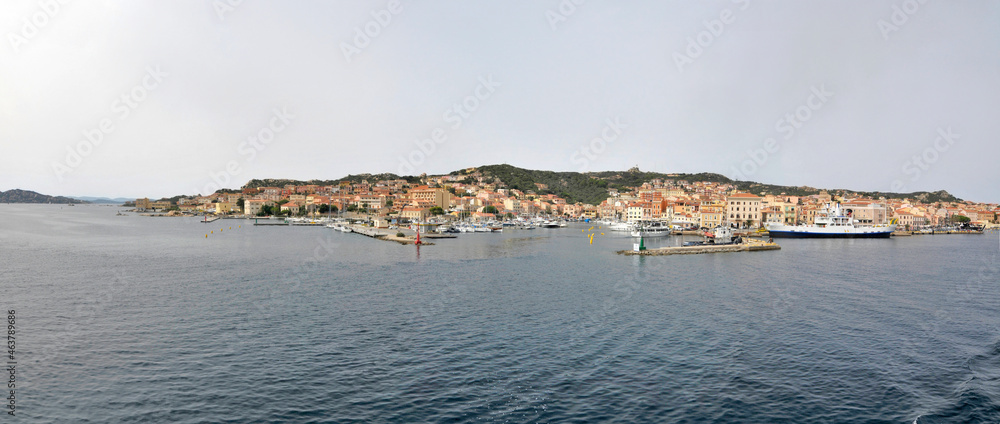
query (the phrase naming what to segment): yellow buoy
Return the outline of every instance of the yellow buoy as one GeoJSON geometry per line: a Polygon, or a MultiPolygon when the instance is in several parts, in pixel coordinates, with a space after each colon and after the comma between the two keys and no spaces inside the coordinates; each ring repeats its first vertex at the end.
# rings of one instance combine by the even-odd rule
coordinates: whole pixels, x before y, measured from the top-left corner
{"type": "Polygon", "coordinates": [[[214,231],[209,232],[213,234],[214,234],[214,231]]]}
{"type": "Polygon", "coordinates": [[[231,229],[231,226],[228,228],[231,229]]]}
{"type": "Polygon", "coordinates": [[[205,238],[209,237],[208,236],[208,234],[205,234],[205,238]]]}

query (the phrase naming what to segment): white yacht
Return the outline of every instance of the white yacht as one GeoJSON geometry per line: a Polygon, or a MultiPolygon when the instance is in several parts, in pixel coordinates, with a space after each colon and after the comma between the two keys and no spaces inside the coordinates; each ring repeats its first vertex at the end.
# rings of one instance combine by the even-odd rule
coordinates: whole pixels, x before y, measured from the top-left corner
{"type": "Polygon", "coordinates": [[[661,221],[641,221],[632,229],[630,233],[632,237],[640,237],[647,238],[668,236],[673,232],[669,224],[661,221]]]}
{"type": "Polygon", "coordinates": [[[620,221],[616,222],[608,223],[608,229],[611,231],[615,231],[630,232],[634,230],[634,224],[627,222],[620,221]]]}

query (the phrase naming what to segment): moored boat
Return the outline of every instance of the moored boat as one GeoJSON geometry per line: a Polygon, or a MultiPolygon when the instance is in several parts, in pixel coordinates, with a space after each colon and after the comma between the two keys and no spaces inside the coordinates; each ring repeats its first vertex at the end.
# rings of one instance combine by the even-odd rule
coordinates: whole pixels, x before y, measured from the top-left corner
{"type": "Polygon", "coordinates": [[[641,237],[645,238],[669,236],[672,232],[672,228],[668,224],[661,221],[644,221],[636,224],[634,228],[630,233],[632,237],[641,237]]]}
{"type": "Polygon", "coordinates": [[[870,227],[864,227],[856,226],[850,212],[845,215],[839,203],[832,205],[828,204],[818,211],[813,225],[801,225],[767,224],[766,228],[771,238],[889,238],[897,226],[895,222],[885,225],[877,225],[870,227]]]}

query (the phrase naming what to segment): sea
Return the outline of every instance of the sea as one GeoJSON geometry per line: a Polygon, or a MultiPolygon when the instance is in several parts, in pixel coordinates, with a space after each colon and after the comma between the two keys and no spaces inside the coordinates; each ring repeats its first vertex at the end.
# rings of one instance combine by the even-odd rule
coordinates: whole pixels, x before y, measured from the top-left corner
{"type": "MultiPolygon", "coordinates": [[[[16,351],[15,416],[10,416],[6,399],[0,422],[77,423],[823,423],[1000,423],[1000,238],[999,234],[915,236],[876,240],[780,239],[780,251],[646,257],[618,255],[635,241],[594,224],[574,223],[565,228],[460,234],[419,248],[318,227],[266,227],[233,218],[203,224],[199,219],[118,215],[120,206],[0,205],[0,310],[15,311],[16,351]]],[[[647,246],[676,245],[694,237],[646,239],[647,246]]]]}

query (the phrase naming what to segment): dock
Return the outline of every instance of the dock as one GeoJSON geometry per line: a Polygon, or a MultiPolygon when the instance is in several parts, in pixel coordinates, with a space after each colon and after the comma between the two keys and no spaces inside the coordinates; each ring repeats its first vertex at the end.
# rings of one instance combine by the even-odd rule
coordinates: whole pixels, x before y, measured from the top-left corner
{"type": "Polygon", "coordinates": [[[756,240],[747,240],[747,242],[739,244],[715,245],[681,246],[664,247],[644,250],[640,251],[630,250],[625,250],[619,251],[616,253],[628,256],[633,256],[637,255],[646,256],[662,256],[680,254],[694,254],[717,253],[740,252],[751,252],[775,250],[782,249],[779,245],[756,240]]]}
{"type": "Polygon", "coordinates": [[[893,237],[906,236],[929,235],[935,235],[972,234],[983,234],[984,232],[980,230],[957,230],[939,231],[927,232],[915,231],[911,231],[899,230],[901,231],[896,231],[891,234],[893,237]]]}
{"type": "MultiPolygon", "coordinates": [[[[397,237],[395,234],[402,231],[397,230],[382,229],[357,225],[350,225],[352,232],[377,239],[397,242],[401,244],[414,244],[416,238],[411,236],[397,237]]],[[[434,243],[426,242],[422,240],[420,245],[434,245],[434,243]]],[[[422,234],[421,238],[426,238],[422,234]]]]}

